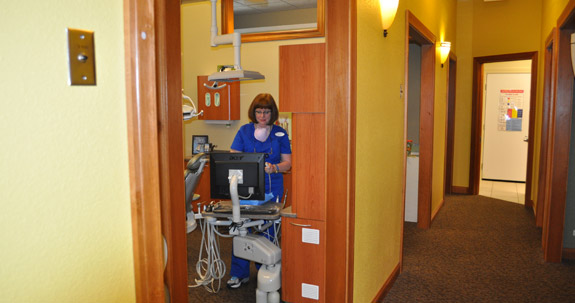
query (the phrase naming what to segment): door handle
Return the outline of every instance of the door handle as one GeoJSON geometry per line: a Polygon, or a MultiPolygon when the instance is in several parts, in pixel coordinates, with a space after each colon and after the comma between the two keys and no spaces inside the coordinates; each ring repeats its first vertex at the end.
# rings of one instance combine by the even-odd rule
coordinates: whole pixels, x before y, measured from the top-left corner
{"type": "Polygon", "coordinates": [[[523,140],[524,142],[528,142],[528,138],[526,135],[523,140]]]}
{"type": "Polygon", "coordinates": [[[302,227],[311,227],[311,225],[309,224],[299,224],[291,222],[289,223],[295,226],[302,227]]]}

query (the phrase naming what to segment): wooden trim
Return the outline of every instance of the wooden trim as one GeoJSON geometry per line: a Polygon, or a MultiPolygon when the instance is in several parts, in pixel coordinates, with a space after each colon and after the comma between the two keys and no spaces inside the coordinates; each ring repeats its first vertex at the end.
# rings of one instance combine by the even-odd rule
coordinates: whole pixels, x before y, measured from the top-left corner
{"type": "Polygon", "coordinates": [[[446,121],[445,159],[444,180],[444,194],[452,194],[453,178],[454,144],[455,130],[456,91],[456,81],[457,59],[451,51],[450,53],[447,66],[447,82],[446,121]]]}
{"type": "Polygon", "coordinates": [[[481,134],[482,110],[483,90],[481,89],[483,81],[481,75],[483,72],[483,67],[478,58],[474,58],[473,65],[472,103],[472,112],[470,150],[469,187],[471,195],[478,195],[479,190],[480,167],[479,166],[481,154],[480,150],[481,142],[481,134]]]}
{"type": "Polygon", "coordinates": [[[562,28],[566,27],[568,22],[570,22],[573,17],[573,14],[575,10],[575,2],[574,0],[570,0],[566,5],[564,9],[558,19],[557,24],[557,28],[564,29],[562,28]]]}
{"type": "Polygon", "coordinates": [[[327,236],[326,243],[326,276],[326,302],[353,302],[354,243],[355,167],[356,81],[356,26],[356,0],[347,1],[332,1],[327,7],[327,20],[333,20],[327,24],[326,49],[326,145],[330,148],[326,150],[326,199],[329,203],[326,219],[327,236]],[[329,152],[338,149],[337,153],[329,152]]]}
{"type": "Polygon", "coordinates": [[[421,75],[420,110],[420,159],[418,197],[418,219],[417,226],[425,230],[431,226],[432,188],[433,156],[434,124],[435,78],[436,52],[435,41],[435,37],[431,31],[408,10],[406,12],[406,22],[408,25],[406,36],[407,40],[421,45],[421,75]]]}
{"type": "Polygon", "coordinates": [[[553,65],[555,84],[555,94],[551,108],[549,155],[550,177],[547,196],[548,203],[544,214],[543,235],[544,242],[543,247],[545,260],[549,262],[561,262],[564,222],[567,188],[567,183],[572,114],[573,86],[573,72],[571,67],[570,42],[570,35],[573,31],[573,26],[575,22],[575,1],[570,1],[558,20],[553,58],[553,65]]]}
{"type": "Polygon", "coordinates": [[[422,44],[431,44],[435,47],[436,38],[434,34],[410,11],[406,9],[406,19],[410,27],[417,31],[417,33],[422,37],[412,37],[412,39],[416,40],[422,44]]]}
{"type": "MultiPolygon", "coordinates": [[[[325,37],[325,27],[326,29],[325,21],[326,9],[325,0],[317,0],[317,29],[290,30],[282,31],[259,33],[250,33],[242,34],[242,42],[256,42],[276,40],[295,39],[318,37],[325,37]]],[[[222,0],[221,19],[222,29],[222,33],[225,34],[233,33],[234,31],[233,0],[222,0]]]]}
{"type": "MultiPolygon", "coordinates": [[[[508,54],[480,57],[475,57],[473,64],[472,108],[471,142],[469,184],[471,190],[471,194],[477,195],[479,191],[479,186],[481,175],[480,164],[481,166],[481,145],[483,105],[483,64],[487,63],[522,60],[532,60],[530,105],[529,128],[529,138],[534,138],[534,130],[537,90],[537,52],[525,52],[521,53],[508,54]]],[[[531,192],[534,140],[530,139],[528,143],[528,153],[526,181],[525,206],[528,207],[530,201],[532,206],[531,192]]]]}
{"type": "Polygon", "coordinates": [[[526,179],[525,202],[524,206],[527,208],[533,208],[532,188],[533,184],[533,169],[534,163],[535,133],[537,97],[538,66],[539,68],[538,59],[538,52],[534,52],[532,59],[531,72],[531,82],[530,107],[528,137],[529,138],[528,145],[527,166],[526,179]]]}
{"type": "Polygon", "coordinates": [[[567,260],[575,260],[575,248],[563,248],[562,253],[562,259],[567,260]]]}
{"type": "Polygon", "coordinates": [[[124,11],[125,59],[128,134],[128,141],[132,222],[132,228],[136,297],[137,302],[164,302],[163,256],[161,230],[160,193],[160,183],[159,168],[156,91],[156,64],[155,41],[155,18],[154,1],[150,0],[144,1],[124,0],[124,11]]]}
{"type": "Polygon", "coordinates": [[[169,257],[167,261],[164,277],[172,302],[188,302],[188,289],[187,242],[185,226],[186,222],[185,193],[185,188],[182,171],[183,147],[183,128],[181,104],[181,70],[180,3],[175,1],[159,0],[156,3],[156,46],[157,54],[156,58],[157,76],[156,84],[157,88],[158,118],[160,127],[158,130],[159,144],[162,227],[162,232],[166,240],[169,257]]]}
{"type": "MultiPolygon", "coordinates": [[[[403,142],[407,142],[407,116],[408,112],[409,84],[409,30],[410,26],[407,20],[408,14],[406,10],[405,35],[406,35],[404,48],[405,46],[404,79],[404,105],[403,142]]],[[[407,152],[405,148],[403,150],[403,165],[402,188],[402,198],[403,204],[401,216],[403,223],[405,216],[406,184],[407,170],[407,152]]],[[[400,230],[401,234],[400,243],[400,258],[399,262],[400,266],[400,272],[403,271],[403,246],[404,224],[401,224],[400,230]]]]}
{"type": "MultiPolygon", "coordinates": [[[[539,176],[537,189],[536,220],[536,226],[541,227],[543,226],[543,222],[545,207],[547,203],[545,191],[548,186],[548,171],[549,163],[548,158],[549,154],[550,108],[553,98],[554,93],[553,88],[554,83],[553,76],[553,56],[555,44],[554,39],[556,30],[554,27],[546,40],[545,44],[544,63],[544,77],[543,100],[541,126],[539,165],[539,176]]],[[[541,241],[544,241],[543,236],[541,241]]]]}
{"type": "Polygon", "coordinates": [[[222,34],[226,34],[233,33],[234,31],[234,23],[233,4],[233,0],[221,0],[221,32],[222,34]]]}
{"type": "Polygon", "coordinates": [[[454,194],[470,194],[470,189],[469,187],[453,186],[451,188],[451,192],[454,194]]]}
{"type": "Polygon", "coordinates": [[[385,282],[384,284],[378,292],[374,299],[372,299],[371,303],[381,302],[383,301],[385,297],[389,292],[394,284],[400,273],[401,264],[400,266],[399,262],[395,267],[391,274],[385,282]]]}

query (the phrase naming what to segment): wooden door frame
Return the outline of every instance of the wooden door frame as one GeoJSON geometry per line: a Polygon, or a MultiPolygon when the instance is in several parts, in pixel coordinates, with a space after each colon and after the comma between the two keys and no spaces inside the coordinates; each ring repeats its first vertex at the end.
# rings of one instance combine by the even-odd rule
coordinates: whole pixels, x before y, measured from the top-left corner
{"type": "MultiPolygon", "coordinates": [[[[177,123],[171,124],[171,121],[179,121],[181,131],[181,80],[175,80],[181,74],[180,55],[169,49],[177,44],[179,50],[179,34],[169,32],[175,30],[179,33],[180,3],[166,0],[123,0],[132,223],[136,302],[159,302],[165,300],[164,284],[167,281],[172,302],[187,302],[187,276],[173,266],[179,266],[187,271],[187,260],[178,248],[185,244],[181,135],[177,136],[177,123]],[[167,268],[164,277],[162,232],[169,238],[167,268]],[[180,147],[181,157],[177,159],[178,173],[172,171],[176,167],[176,151],[180,147]],[[177,89],[177,107],[175,91],[177,89]]],[[[326,219],[326,262],[332,265],[326,268],[326,302],[353,302],[354,213],[355,197],[356,53],[356,0],[335,1],[326,6],[328,34],[326,34],[326,139],[329,146],[340,150],[338,153],[327,153],[327,175],[326,197],[330,202],[326,219]]]]}
{"type": "MultiPolygon", "coordinates": [[[[426,229],[431,227],[432,189],[434,122],[435,78],[436,52],[436,39],[433,33],[418,19],[408,10],[406,10],[405,69],[404,119],[404,143],[407,139],[407,127],[408,81],[409,43],[414,42],[421,45],[421,81],[420,104],[420,146],[418,188],[418,220],[417,224],[418,228],[426,229]]],[[[403,196],[403,214],[405,211],[405,185],[404,183],[403,196]]],[[[404,180],[406,173],[406,159],[404,155],[404,180]]]]}
{"type": "Polygon", "coordinates": [[[356,0],[342,0],[326,2],[326,146],[330,146],[326,151],[326,200],[329,204],[326,210],[326,265],[326,297],[325,302],[353,302],[354,258],[355,194],[356,147],[355,143],[356,125],[357,79],[356,65],[357,59],[357,7],[356,0]],[[334,150],[339,152],[330,152],[334,150]]]}
{"type": "Polygon", "coordinates": [[[168,294],[173,302],[187,302],[187,263],[183,172],[182,163],[183,157],[181,99],[180,16],[180,3],[175,1],[159,0],[124,0],[124,15],[126,80],[131,199],[132,211],[132,232],[134,257],[136,298],[137,302],[163,302],[168,294]],[[169,256],[164,266],[163,238],[164,235],[169,256]]]}
{"type": "Polygon", "coordinates": [[[156,56],[154,18],[154,0],[144,1],[124,0],[125,65],[126,75],[126,87],[128,130],[128,143],[131,199],[132,233],[134,259],[136,302],[158,302],[164,298],[163,258],[161,224],[160,197],[160,181],[159,144],[157,124],[156,83],[156,56]]]}
{"type": "Polygon", "coordinates": [[[567,189],[567,183],[572,116],[573,96],[574,91],[573,82],[573,71],[571,66],[570,41],[570,34],[574,32],[575,22],[575,0],[570,0],[558,19],[554,39],[555,45],[553,57],[554,91],[553,101],[550,107],[549,153],[547,159],[549,184],[546,189],[546,198],[548,202],[545,206],[543,230],[543,243],[544,259],[548,262],[561,262],[563,251],[563,238],[567,189]]]}
{"type": "Polygon", "coordinates": [[[531,196],[532,181],[533,161],[534,139],[534,133],[536,109],[537,86],[538,64],[538,52],[526,52],[522,53],[518,53],[478,57],[474,57],[473,70],[473,87],[471,137],[470,174],[469,173],[470,194],[476,195],[479,193],[481,156],[481,150],[482,146],[481,142],[483,115],[483,89],[484,85],[483,78],[483,64],[499,62],[525,60],[532,60],[531,67],[530,103],[529,126],[528,134],[529,138],[528,145],[528,152],[526,170],[525,208],[532,208],[533,204],[531,196]]]}
{"type": "Polygon", "coordinates": [[[445,161],[444,184],[444,194],[451,194],[453,191],[453,162],[454,148],[455,126],[456,95],[456,82],[457,58],[453,52],[450,52],[447,67],[448,68],[447,75],[447,82],[446,123],[445,161]]]}
{"type": "MultiPolygon", "coordinates": [[[[540,147],[538,175],[536,214],[536,226],[542,227],[544,215],[547,203],[546,189],[548,189],[549,175],[548,170],[549,140],[551,107],[554,94],[553,59],[555,45],[554,41],[556,29],[554,27],[548,36],[545,42],[544,63],[544,76],[543,97],[540,139],[540,147]]],[[[546,242],[545,237],[542,237],[542,244],[546,242]]]]}

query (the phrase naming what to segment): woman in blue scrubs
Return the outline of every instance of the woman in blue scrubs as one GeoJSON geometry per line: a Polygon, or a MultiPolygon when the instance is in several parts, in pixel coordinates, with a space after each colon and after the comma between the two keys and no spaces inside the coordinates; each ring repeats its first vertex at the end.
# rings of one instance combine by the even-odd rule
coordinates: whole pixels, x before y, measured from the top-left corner
{"type": "MultiPolygon", "coordinates": [[[[236,135],[231,147],[231,152],[253,152],[268,153],[265,170],[266,175],[265,180],[265,189],[266,195],[270,193],[274,196],[270,200],[281,202],[283,191],[283,177],[282,172],[288,171],[291,167],[291,149],[288,134],[283,128],[274,124],[278,120],[279,112],[273,96],[263,93],[256,96],[252,102],[249,109],[248,114],[251,123],[246,124],[241,127],[236,135]]],[[[227,282],[228,288],[236,288],[249,281],[249,269],[250,263],[248,260],[237,258],[232,253],[232,262],[230,271],[231,279],[227,282]]]]}

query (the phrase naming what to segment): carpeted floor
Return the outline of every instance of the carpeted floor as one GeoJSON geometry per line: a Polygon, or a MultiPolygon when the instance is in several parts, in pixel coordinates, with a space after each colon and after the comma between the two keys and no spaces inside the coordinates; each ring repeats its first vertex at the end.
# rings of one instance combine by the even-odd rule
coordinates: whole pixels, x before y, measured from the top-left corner
{"type": "Polygon", "coordinates": [[[544,263],[541,245],[541,229],[535,226],[533,212],[518,204],[480,196],[461,196],[446,196],[445,203],[428,231],[417,229],[415,223],[406,223],[404,233],[404,245],[403,270],[383,302],[575,302],[575,262],[565,261],[560,264],[544,263]]]}
{"type": "MultiPolygon", "coordinates": [[[[566,262],[559,264],[544,263],[541,247],[541,229],[535,227],[533,213],[519,204],[478,196],[446,196],[445,203],[428,231],[417,229],[415,223],[405,223],[403,270],[383,302],[575,302],[575,262],[566,262]]],[[[222,287],[218,294],[211,294],[201,287],[189,289],[189,303],[228,303],[255,302],[256,270],[252,264],[250,283],[236,290],[230,290],[225,287],[228,275],[222,280],[222,287]]],[[[201,238],[200,228],[188,235],[189,280],[191,284],[197,276],[195,270],[201,238]]],[[[231,248],[231,239],[221,238],[221,255],[229,272],[231,248]]]]}

